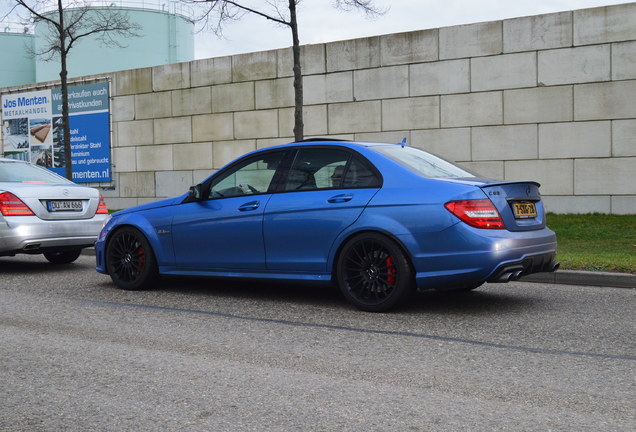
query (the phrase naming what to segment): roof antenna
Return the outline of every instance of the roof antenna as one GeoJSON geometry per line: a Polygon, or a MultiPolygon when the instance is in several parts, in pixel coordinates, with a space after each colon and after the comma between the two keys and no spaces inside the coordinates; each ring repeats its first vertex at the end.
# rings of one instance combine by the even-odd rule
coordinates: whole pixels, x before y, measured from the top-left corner
{"type": "Polygon", "coordinates": [[[405,147],[407,142],[407,138],[405,136],[402,141],[399,143],[403,149],[405,147]]]}

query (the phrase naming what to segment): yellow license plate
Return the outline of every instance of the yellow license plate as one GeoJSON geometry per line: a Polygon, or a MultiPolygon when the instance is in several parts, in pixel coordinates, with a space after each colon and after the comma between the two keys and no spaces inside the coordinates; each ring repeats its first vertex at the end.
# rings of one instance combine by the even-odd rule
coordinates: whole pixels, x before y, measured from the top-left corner
{"type": "Polygon", "coordinates": [[[529,218],[533,218],[537,217],[537,213],[535,203],[529,202],[517,202],[513,203],[513,207],[515,218],[520,219],[529,218]]]}

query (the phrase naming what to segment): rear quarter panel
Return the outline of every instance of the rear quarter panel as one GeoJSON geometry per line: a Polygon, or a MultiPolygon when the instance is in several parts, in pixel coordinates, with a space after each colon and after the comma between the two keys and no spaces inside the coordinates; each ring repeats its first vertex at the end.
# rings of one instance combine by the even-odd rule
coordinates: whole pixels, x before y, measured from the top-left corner
{"type": "Polygon", "coordinates": [[[446,249],[443,232],[460,221],[444,208],[444,203],[454,199],[485,198],[484,192],[474,186],[447,183],[433,179],[426,179],[407,172],[402,175],[399,181],[385,175],[385,184],[371,200],[356,222],[339,235],[332,248],[330,262],[334,263],[339,249],[347,239],[360,232],[369,231],[381,232],[392,237],[401,243],[411,257],[423,255],[422,248],[441,250],[446,249]]]}

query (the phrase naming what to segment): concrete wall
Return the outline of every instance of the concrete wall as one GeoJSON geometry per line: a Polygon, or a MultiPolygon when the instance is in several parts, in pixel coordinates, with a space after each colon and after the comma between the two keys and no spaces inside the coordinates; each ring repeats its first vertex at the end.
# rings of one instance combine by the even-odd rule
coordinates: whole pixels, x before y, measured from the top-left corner
{"type": "MultiPolygon", "coordinates": [[[[435,152],[483,175],[507,180],[530,179],[539,180],[549,212],[636,213],[636,2],[630,4],[389,35],[303,47],[305,136],[327,136],[360,140],[398,142],[406,136],[409,144],[435,152]]],[[[248,151],[293,140],[293,106],[291,49],[284,49],[113,73],[113,191],[104,191],[110,208],[121,208],[181,193],[216,169],[248,151]]]]}

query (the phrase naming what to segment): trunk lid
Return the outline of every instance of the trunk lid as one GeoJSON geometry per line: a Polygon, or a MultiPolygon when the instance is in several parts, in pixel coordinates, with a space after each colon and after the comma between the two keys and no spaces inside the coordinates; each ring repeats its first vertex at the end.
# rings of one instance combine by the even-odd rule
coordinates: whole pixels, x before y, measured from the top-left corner
{"type": "Polygon", "coordinates": [[[479,186],[493,203],[499,212],[504,222],[506,229],[510,231],[526,231],[543,229],[546,225],[545,218],[545,214],[539,190],[540,184],[532,181],[524,181],[522,182],[507,182],[487,183],[479,186]]]}
{"type": "Polygon", "coordinates": [[[38,218],[45,220],[61,220],[88,219],[93,217],[96,213],[99,202],[99,192],[93,188],[72,184],[55,184],[21,183],[10,182],[12,183],[0,183],[0,190],[10,192],[24,202],[38,218]]]}

